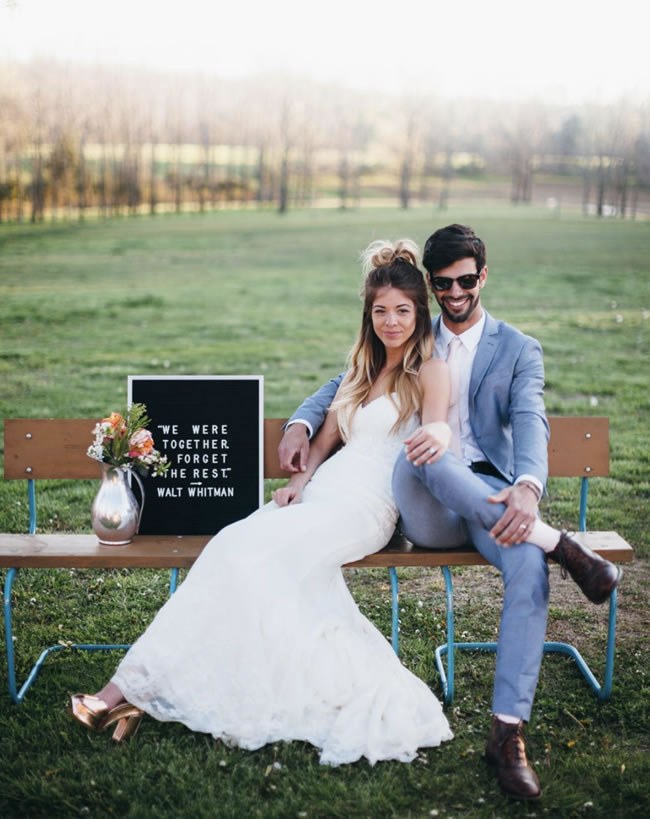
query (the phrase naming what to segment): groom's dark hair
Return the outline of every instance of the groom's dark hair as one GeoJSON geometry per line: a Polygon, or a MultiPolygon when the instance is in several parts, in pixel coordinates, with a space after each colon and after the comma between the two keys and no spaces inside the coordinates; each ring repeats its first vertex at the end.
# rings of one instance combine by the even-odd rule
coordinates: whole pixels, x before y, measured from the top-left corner
{"type": "Polygon", "coordinates": [[[424,247],[422,263],[428,273],[432,274],[449,266],[462,259],[469,258],[475,259],[478,273],[486,265],[486,249],[484,244],[471,227],[458,224],[453,224],[435,231],[427,240],[424,247]]]}

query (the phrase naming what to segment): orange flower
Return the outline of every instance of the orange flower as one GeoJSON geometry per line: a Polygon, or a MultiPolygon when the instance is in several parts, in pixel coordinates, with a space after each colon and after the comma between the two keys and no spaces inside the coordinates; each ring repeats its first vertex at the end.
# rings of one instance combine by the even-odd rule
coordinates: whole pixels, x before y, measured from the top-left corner
{"type": "Polygon", "coordinates": [[[148,430],[140,429],[131,436],[129,443],[129,457],[134,458],[142,457],[148,455],[153,451],[154,443],[151,433],[148,430]]]}
{"type": "Polygon", "coordinates": [[[122,437],[126,434],[127,429],[125,420],[121,414],[113,411],[108,418],[104,418],[101,423],[105,430],[105,436],[111,438],[122,437]]]}

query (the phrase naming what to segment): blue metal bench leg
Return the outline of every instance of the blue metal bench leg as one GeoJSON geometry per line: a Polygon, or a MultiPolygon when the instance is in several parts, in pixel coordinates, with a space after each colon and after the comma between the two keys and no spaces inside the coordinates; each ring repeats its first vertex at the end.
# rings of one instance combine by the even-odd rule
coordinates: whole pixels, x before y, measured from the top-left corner
{"type": "Polygon", "coordinates": [[[14,580],[18,572],[17,568],[9,568],[5,579],[3,604],[7,661],[8,685],[9,694],[14,703],[20,704],[33,683],[45,661],[50,654],[67,650],[80,650],[103,651],[119,649],[128,649],[130,645],[120,644],[103,645],[89,644],[53,645],[43,650],[29,672],[23,684],[18,688],[16,676],[12,610],[12,593],[14,580]]]}
{"type": "Polygon", "coordinates": [[[394,651],[399,657],[399,589],[397,572],[395,566],[388,569],[391,587],[391,605],[392,617],[391,640],[394,651]]]}
{"type": "MultiPolygon", "coordinates": [[[[8,687],[9,695],[14,703],[21,704],[27,692],[34,682],[42,666],[49,655],[57,652],[69,650],[99,651],[126,650],[130,648],[130,644],[87,644],[53,645],[43,650],[29,672],[24,682],[19,689],[16,676],[15,655],[13,628],[12,594],[14,581],[19,570],[15,568],[9,568],[7,572],[4,585],[3,604],[7,665],[8,687]]],[[[170,597],[177,589],[179,570],[174,568],[171,573],[169,591],[170,597]]]]}
{"type": "MultiPolygon", "coordinates": [[[[5,577],[3,601],[3,608],[5,631],[5,639],[7,662],[8,688],[10,696],[14,703],[18,704],[22,702],[28,690],[34,682],[42,666],[49,655],[56,652],[68,650],[107,651],[119,649],[124,650],[130,648],[130,644],[70,644],[62,645],[58,644],[44,649],[33,666],[22,686],[18,688],[16,676],[14,641],[13,630],[12,593],[14,581],[18,572],[17,568],[9,568],[5,577]]],[[[34,479],[28,479],[27,484],[29,512],[29,534],[36,534],[37,517],[35,483],[34,479]]],[[[179,571],[177,567],[171,570],[169,588],[170,596],[177,590],[179,571]]]]}
{"type": "Polygon", "coordinates": [[[614,589],[609,602],[608,630],[606,656],[603,683],[598,692],[598,695],[601,700],[607,700],[611,694],[613,685],[614,663],[617,610],[617,600],[618,594],[617,589],[614,589]]]}
{"type": "Polygon", "coordinates": [[[544,644],[544,651],[548,653],[560,653],[571,657],[576,663],[578,668],[591,688],[602,701],[608,699],[611,694],[613,682],[617,605],[617,590],[615,589],[611,596],[609,605],[608,628],[604,674],[602,683],[599,682],[580,653],[573,645],[556,642],[548,642],[544,644]]]}
{"type": "MultiPolygon", "coordinates": [[[[455,668],[454,657],[455,650],[476,650],[496,652],[497,642],[455,642],[454,633],[453,590],[451,573],[448,566],[442,567],[446,591],[447,642],[436,648],[435,660],[440,679],[446,706],[453,701],[455,668]],[[447,655],[447,670],[445,670],[443,659],[447,655]]],[[[609,604],[608,630],[603,683],[599,682],[580,653],[573,645],[557,642],[544,642],[544,653],[560,653],[571,657],[576,663],[578,669],[601,701],[608,699],[611,694],[613,682],[617,603],[617,590],[615,589],[611,596],[609,604]]]]}
{"type": "Polygon", "coordinates": [[[17,703],[23,698],[19,696],[16,687],[15,660],[15,654],[13,642],[13,631],[11,601],[12,588],[14,579],[17,573],[17,569],[11,567],[7,572],[4,585],[3,607],[7,664],[8,683],[9,693],[13,701],[17,703]]]}
{"type": "Polygon", "coordinates": [[[453,605],[453,586],[451,572],[446,565],[441,568],[445,583],[446,603],[447,642],[435,649],[435,662],[440,677],[444,701],[448,705],[453,701],[454,691],[455,665],[454,647],[456,647],[453,605]],[[445,671],[443,655],[447,655],[447,671],[445,671]]]}

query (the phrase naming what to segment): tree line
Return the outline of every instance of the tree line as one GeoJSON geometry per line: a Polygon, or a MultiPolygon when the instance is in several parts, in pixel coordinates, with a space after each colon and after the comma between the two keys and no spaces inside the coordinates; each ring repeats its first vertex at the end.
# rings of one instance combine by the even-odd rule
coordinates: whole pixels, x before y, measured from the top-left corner
{"type": "Polygon", "coordinates": [[[364,93],[295,76],[265,76],[234,80],[198,75],[171,75],[133,69],[97,67],[40,60],[25,64],[0,64],[0,221],[28,221],[130,213],[213,209],[221,207],[268,207],[282,212],[326,200],[346,209],[376,199],[396,201],[403,209],[425,201],[443,209],[471,183],[521,204],[531,203],[538,180],[547,180],[543,190],[573,191],[585,213],[633,218],[640,212],[650,213],[650,104],[624,100],[608,105],[587,104],[574,108],[535,101],[508,103],[485,100],[447,100],[436,93],[396,96],[364,93]],[[505,185],[490,187],[492,180],[507,180],[505,185]]]}

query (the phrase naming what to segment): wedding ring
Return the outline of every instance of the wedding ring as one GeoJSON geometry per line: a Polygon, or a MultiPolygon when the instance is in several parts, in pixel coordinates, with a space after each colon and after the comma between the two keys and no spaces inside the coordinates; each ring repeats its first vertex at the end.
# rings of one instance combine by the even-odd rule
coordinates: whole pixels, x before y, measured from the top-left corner
{"type": "Polygon", "coordinates": [[[435,455],[437,451],[435,448],[429,448],[428,452],[429,452],[431,456],[435,455]]]}
{"type": "Polygon", "coordinates": [[[528,528],[527,524],[522,524],[518,527],[523,530],[528,528]]]}

